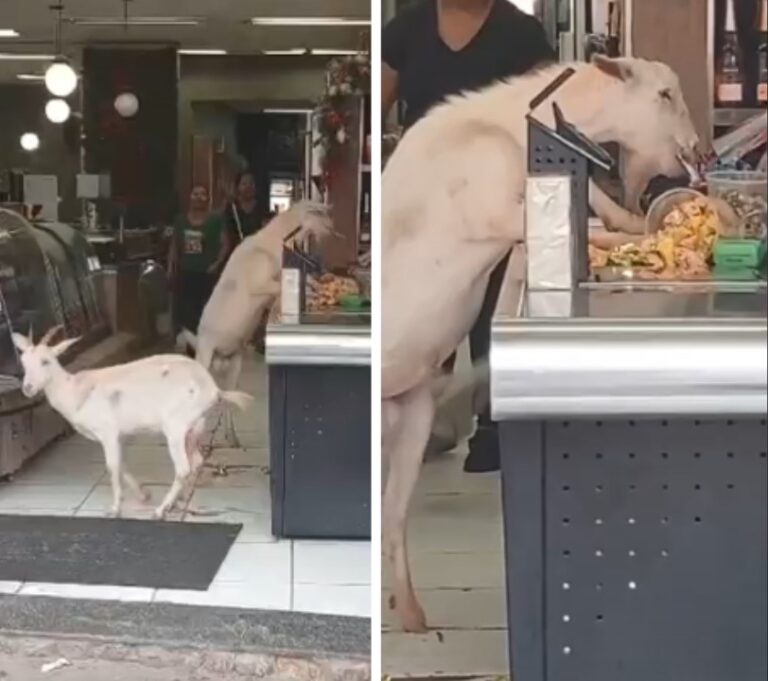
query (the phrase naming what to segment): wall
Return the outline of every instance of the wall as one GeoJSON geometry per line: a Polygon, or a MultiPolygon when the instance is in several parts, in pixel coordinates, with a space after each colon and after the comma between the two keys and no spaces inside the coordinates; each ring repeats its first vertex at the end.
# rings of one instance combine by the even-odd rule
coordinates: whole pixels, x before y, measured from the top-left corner
{"type": "Polygon", "coordinates": [[[0,169],[18,169],[37,174],[57,174],[59,182],[59,194],[62,199],[59,209],[59,215],[62,220],[69,221],[80,217],[80,204],[75,198],[76,175],[80,167],[79,123],[75,118],[63,126],[50,123],[45,117],[44,108],[48,98],[45,88],[42,84],[4,84],[0,86],[0,169]],[[40,147],[36,152],[28,153],[20,147],[20,137],[25,132],[36,132],[40,138],[40,147]]]}
{"type": "Polygon", "coordinates": [[[187,197],[191,172],[191,140],[195,133],[201,134],[208,126],[227,131],[223,116],[223,105],[232,111],[254,112],[266,107],[276,108],[304,107],[313,105],[323,92],[325,69],[329,58],[306,56],[255,56],[251,57],[205,57],[183,58],[181,64],[181,80],[179,86],[179,159],[178,184],[181,197],[187,197]],[[200,111],[208,112],[201,117],[195,114],[200,111]]]}

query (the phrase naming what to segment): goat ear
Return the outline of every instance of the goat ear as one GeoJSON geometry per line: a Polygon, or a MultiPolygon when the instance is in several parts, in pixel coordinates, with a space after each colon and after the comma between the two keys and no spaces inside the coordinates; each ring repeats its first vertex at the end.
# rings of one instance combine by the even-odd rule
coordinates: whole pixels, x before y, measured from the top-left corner
{"type": "Polygon", "coordinates": [[[600,54],[596,54],[592,56],[591,63],[608,76],[624,81],[631,80],[634,75],[633,67],[630,60],[622,58],[610,58],[600,54]]]}
{"type": "Polygon", "coordinates": [[[13,332],[12,335],[12,339],[15,346],[22,352],[23,352],[32,347],[33,347],[33,343],[26,337],[19,333],[13,332]]]}
{"type": "Polygon", "coordinates": [[[78,338],[68,339],[63,341],[54,346],[51,347],[51,351],[53,352],[54,356],[58,357],[68,350],[71,347],[75,344],[80,341],[80,337],[76,337],[78,338]]]}

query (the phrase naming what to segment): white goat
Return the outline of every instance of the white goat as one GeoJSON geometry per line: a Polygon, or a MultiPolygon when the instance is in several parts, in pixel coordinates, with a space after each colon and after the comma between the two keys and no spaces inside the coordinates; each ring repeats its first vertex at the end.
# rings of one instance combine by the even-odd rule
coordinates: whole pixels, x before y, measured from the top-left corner
{"type": "MultiPolygon", "coordinates": [[[[527,142],[525,118],[529,102],[562,72],[565,66],[558,65],[454,99],[436,108],[406,134],[387,165],[382,178],[382,287],[381,291],[382,449],[389,465],[382,510],[383,548],[393,571],[394,601],[405,630],[424,631],[427,622],[412,586],[406,546],[406,514],[419,472],[435,409],[431,382],[443,363],[467,335],[480,310],[490,273],[501,259],[523,239],[527,142]]],[[[553,126],[552,101],[557,101],[567,118],[596,142],[617,142],[652,174],[676,175],[683,171],[678,157],[693,159],[698,140],[676,76],[666,65],[641,60],[596,58],[592,64],[572,65],[577,73],[541,105],[541,121],[553,126]]],[[[633,231],[638,227],[622,208],[606,222],[633,231]]],[[[602,218],[607,198],[593,187],[590,202],[602,218]]],[[[521,257],[511,259],[524,270],[521,257]]]]}
{"type": "Polygon", "coordinates": [[[116,366],[71,374],[58,362],[58,357],[79,339],[68,339],[52,347],[47,344],[57,332],[58,328],[50,330],[36,346],[31,338],[13,332],[13,342],[19,350],[24,373],[22,392],[31,399],[43,391],[49,402],[81,435],[102,445],[107,468],[110,472],[113,496],[112,512],[116,517],[121,513],[123,480],[139,499],[146,502],[149,497],[125,467],[122,460],[121,437],[142,432],[161,432],[165,435],[175,471],[175,478],[165,498],[155,511],[155,517],[162,518],[174,504],[190,474],[198,469],[203,461],[200,447],[206,414],[221,400],[245,409],[252,398],[244,393],[219,390],[210,374],[196,361],[180,355],[159,355],[116,366]]]}
{"type": "MultiPolygon", "coordinates": [[[[284,241],[291,233],[298,229],[291,241],[304,245],[311,235],[321,240],[333,233],[329,206],[304,201],[293,205],[290,209],[277,215],[263,229],[243,240],[233,252],[203,311],[197,335],[185,334],[187,340],[196,350],[196,357],[200,364],[213,372],[225,389],[232,390],[236,388],[241,371],[244,351],[264,313],[270,309],[279,293],[284,241]]],[[[230,447],[239,447],[231,412],[227,411],[225,439],[230,447]]]]}

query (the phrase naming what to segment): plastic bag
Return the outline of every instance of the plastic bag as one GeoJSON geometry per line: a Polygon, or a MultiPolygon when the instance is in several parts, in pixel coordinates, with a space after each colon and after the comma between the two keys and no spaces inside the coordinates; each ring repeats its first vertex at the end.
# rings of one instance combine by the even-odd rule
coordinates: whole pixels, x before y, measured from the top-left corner
{"type": "Polygon", "coordinates": [[[768,112],[753,117],[713,142],[713,147],[718,159],[718,165],[725,166],[736,166],[748,154],[766,144],[768,137],[768,112]]]}

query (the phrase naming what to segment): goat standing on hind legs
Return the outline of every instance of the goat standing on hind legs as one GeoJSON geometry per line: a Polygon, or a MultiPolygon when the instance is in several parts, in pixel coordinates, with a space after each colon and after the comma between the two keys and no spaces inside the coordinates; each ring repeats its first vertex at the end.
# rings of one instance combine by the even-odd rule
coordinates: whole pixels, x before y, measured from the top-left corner
{"type": "MultiPolygon", "coordinates": [[[[305,245],[310,236],[321,241],[333,233],[328,206],[302,201],[272,219],[265,227],[241,242],[231,255],[202,314],[197,335],[185,334],[188,343],[195,348],[197,361],[214,375],[224,390],[236,390],[247,345],[254,334],[265,312],[269,311],[280,292],[280,280],[285,240],[295,231],[292,242],[305,245]]],[[[240,447],[231,412],[227,411],[225,418],[225,442],[230,447],[240,447]]]]}
{"type": "MultiPolygon", "coordinates": [[[[382,451],[389,466],[382,507],[383,549],[393,574],[394,603],[406,631],[425,631],[426,618],[413,589],[408,562],[406,539],[407,510],[419,473],[435,409],[432,385],[444,361],[466,337],[480,310],[491,272],[507,253],[522,242],[524,233],[523,203],[527,168],[526,116],[529,103],[567,67],[560,64],[450,100],[434,109],[406,134],[387,165],[382,178],[382,451]]],[[[649,176],[683,174],[682,160],[694,162],[698,140],[676,76],[666,65],[639,60],[596,57],[592,63],[571,65],[577,72],[536,109],[545,125],[553,125],[552,102],[557,101],[566,118],[597,143],[617,142],[649,176]]],[[[589,203],[608,226],[634,233],[643,220],[615,205],[593,185],[589,203]]],[[[513,250],[510,266],[524,273],[522,249],[513,250]]]]}
{"type": "Polygon", "coordinates": [[[47,345],[59,329],[49,331],[37,345],[29,338],[13,332],[12,339],[19,351],[24,373],[22,391],[29,399],[43,392],[51,405],[85,438],[101,443],[111,480],[113,496],[112,514],[117,516],[121,514],[123,481],[143,503],[150,499],[124,465],[121,439],[125,436],[145,432],[164,433],[175,472],[174,480],[167,494],[155,511],[155,518],[162,518],[172,508],[190,477],[204,463],[200,447],[205,425],[205,416],[222,400],[245,410],[252,398],[244,393],[219,390],[209,373],[196,361],[180,355],[158,355],[116,366],[70,374],[59,362],[58,357],[80,339],[68,339],[54,346],[47,345]]]}

